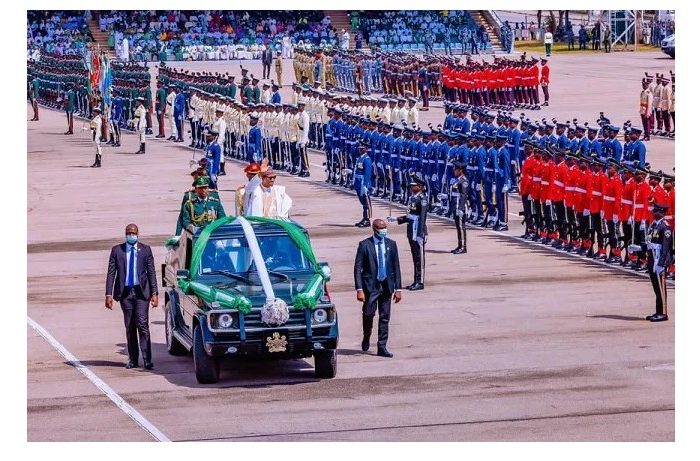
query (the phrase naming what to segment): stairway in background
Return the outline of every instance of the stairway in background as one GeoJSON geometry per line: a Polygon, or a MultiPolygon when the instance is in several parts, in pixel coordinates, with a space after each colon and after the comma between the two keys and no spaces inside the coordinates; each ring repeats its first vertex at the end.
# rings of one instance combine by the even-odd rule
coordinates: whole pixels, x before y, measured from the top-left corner
{"type": "Polygon", "coordinates": [[[100,47],[101,50],[104,50],[108,57],[109,58],[115,58],[116,54],[114,49],[108,46],[109,33],[107,32],[100,31],[99,24],[99,19],[91,19],[88,23],[90,30],[95,41],[100,47]]]}
{"type": "Polygon", "coordinates": [[[469,10],[469,13],[476,23],[478,28],[482,25],[486,28],[490,42],[495,53],[504,53],[505,51],[502,45],[497,29],[493,20],[489,21],[487,15],[487,11],[481,10],[469,10]]]}
{"type": "Polygon", "coordinates": [[[355,34],[353,33],[348,11],[344,10],[328,10],[323,12],[325,16],[329,16],[331,20],[331,26],[335,28],[337,34],[340,34],[342,29],[345,29],[349,34],[350,38],[349,49],[355,49],[355,34]]]}

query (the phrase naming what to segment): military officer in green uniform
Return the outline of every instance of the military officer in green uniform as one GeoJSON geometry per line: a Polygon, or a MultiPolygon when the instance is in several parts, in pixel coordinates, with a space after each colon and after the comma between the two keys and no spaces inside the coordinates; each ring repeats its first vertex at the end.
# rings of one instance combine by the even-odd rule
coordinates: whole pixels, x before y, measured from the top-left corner
{"type": "Polygon", "coordinates": [[[68,130],[63,134],[68,135],[73,135],[73,114],[75,110],[76,102],[76,94],[72,83],[67,83],[68,90],[66,93],[66,97],[64,101],[64,105],[67,117],[68,126],[68,130]]]}
{"type": "Polygon", "coordinates": [[[30,100],[32,104],[33,112],[33,117],[30,121],[38,121],[39,119],[38,107],[38,103],[40,84],[40,80],[38,76],[34,76],[30,83],[30,100]]]}
{"type": "Polygon", "coordinates": [[[253,76],[252,81],[253,90],[252,93],[252,102],[255,104],[259,104],[261,99],[261,90],[258,86],[258,84],[259,80],[253,76]]]}
{"type": "Polygon", "coordinates": [[[190,197],[184,204],[181,211],[182,219],[182,227],[186,229],[191,224],[197,227],[203,227],[217,219],[225,216],[225,211],[219,199],[211,196],[209,192],[209,176],[202,175],[197,178],[195,182],[195,191],[194,196],[190,197]]]}
{"type": "Polygon", "coordinates": [[[158,135],[154,136],[157,138],[165,138],[165,114],[167,103],[167,91],[161,80],[158,80],[157,84],[156,103],[156,110],[158,125],[158,135]]]}
{"type": "Polygon", "coordinates": [[[144,104],[146,111],[146,134],[151,135],[153,134],[152,127],[152,120],[153,102],[152,93],[150,81],[145,87],[143,98],[144,96],[144,104]]]}
{"type": "Polygon", "coordinates": [[[647,245],[647,268],[656,298],[656,313],[645,318],[652,322],[668,321],[667,308],[667,294],[666,277],[668,269],[674,261],[672,247],[673,249],[673,232],[665,217],[668,205],[664,204],[654,203],[653,208],[654,220],[648,229],[646,237],[647,245]]]}
{"type": "MultiPolygon", "coordinates": [[[[180,235],[183,228],[183,212],[185,204],[189,201],[196,200],[196,186],[198,178],[202,176],[206,176],[207,170],[206,162],[208,161],[204,158],[197,164],[195,164],[196,168],[191,174],[193,178],[192,187],[185,192],[183,196],[180,208],[180,213],[178,217],[175,235],[180,235]]],[[[217,190],[213,189],[208,189],[208,197],[221,201],[217,190]]]]}
{"type": "MultiPolygon", "coordinates": [[[[427,215],[429,204],[427,196],[424,190],[426,183],[414,176],[409,185],[412,194],[409,199],[408,208],[408,213],[404,216],[399,217],[394,220],[399,224],[407,224],[407,235],[412,257],[414,268],[414,283],[406,287],[409,291],[424,290],[424,284],[423,273],[425,265],[425,242],[428,234],[427,225],[427,215]]],[[[387,219],[391,221],[394,219],[387,219]]]]}

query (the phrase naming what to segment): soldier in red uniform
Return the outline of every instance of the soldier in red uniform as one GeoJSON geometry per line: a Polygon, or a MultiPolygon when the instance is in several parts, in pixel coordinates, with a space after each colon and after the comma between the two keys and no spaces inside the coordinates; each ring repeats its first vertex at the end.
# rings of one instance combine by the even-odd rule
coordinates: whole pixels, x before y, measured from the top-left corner
{"type": "Polygon", "coordinates": [[[567,240],[567,244],[564,249],[566,252],[578,251],[578,226],[576,220],[576,209],[577,197],[576,186],[580,173],[576,160],[577,158],[576,153],[572,153],[571,155],[567,155],[565,162],[568,170],[564,184],[564,204],[566,209],[567,231],[568,235],[564,236],[567,240]]]}
{"type": "Polygon", "coordinates": [[[556,171],[556,167],[552,159],[551,153],[546,149],[543,153],[543,162],[541,172],[541,182],[540,201],[542,204],[544,219],[544,226],[540,231],[541,243],[546,245],[551,243],[554,230],[553,214],[552,195],[552,189],[556,171]]]}
{"type": "Polygon", "coordinates": [[[620,247],[626,250],[626,258],[620,262],[622,266],[628,266],[633,262],[632,257],[637,258],[629,250],[629,246],[632,242],[633,238],[634,219],[633,221],[634,199],[637,184],[634,178],[634,172],[631,168],[623,167],[622,180],[623,185],[620,204],[620,219],[622,223],[623,239],[623,243],[620,247]]]}
{"type": "Polygon", "coordinates": [[[591,234],[590,232],[591,246],[587,256],[596,259],[604,259],[607,257],[604,244],[601,213],[603,202],[603,192],[607,179],[603,167],[606,165],[595,157],[591,165],[592,175],[591,186],[589,190],[589,208],[591,215],[591,234]],[[594,244],[597,244],[597,252],[594,244]]]}
{"type": "Polygon", "coordinates": [[[531,193],[533,181],[533,167],[536,160],[534,155],[533,144],[527,141],[523,142],[525,158],[523,162],[519,186],[519,193],[522,199],[525,228],[525,232],[520,238],[527,239],[531,238],[533,234],[536,234],[533,212],[533,207],[531,193]]]}
{"type": "Polygon", "coordinates": [[[634,197],[633,214],[634,227],[633,232],[633,243],[637,246],[641,248],[636,255],[630,255],[633,270],[641,271],[646,270],[646,250],[645,237],[647,226],[651,218],[649,206],[652,188],[646,180],[648,172],[642,169],[635,170],[635,182],[636,184],[634,197]]]}
{"type": "Polygon", "coordinates": [[[541,237],[539,236],[543,226],[542,205],[541,207],[540,196],[543,164],[542,159],[542,149],[538,146],[534,146],[533,158],[534,159],[531,166],[532,182],[530,188],[530,196],[532,201],[535,233],[531,237],[532,241],[539,241],[541,237]]]}
{"type": "MultiPolygon", "coordinates": [[[[664,188],[668,195],[668,208],[665,218],[674,234],[672,250],[675,252],[675,177],[670,175],[664,175],[664,188]]],[[[672,263],[669,267],[667,279],[675,280],[675,263],[672,263]]]]}
{"type": "Polygon", "coordinates": [[[566,238],[568,231],[566,211],[564,200],[565,198],[565,186],[568,179],[569,169],[564,160],[565,156],[563,151],[560,150],[555,152],[555,173],[551,187],[551,198],[556,218],[556,229],[550,236],[553,240],[553,248],[561,248],[567,243],[566,238]]]}
{"type": "Polygon", "coordinates": [[[542,88],[544,95],[544,101],[543,106],[549,106],[549,92],[548,87],[550,83],[550,69],[547,63],[547,59],[543,58],[541,60],[542,65],[541,72],[540,84],[542,88]]]}
{"type": "Polygon", "coordinates": [[[605,221],[607,230],[607,240],[611,248],[610,253],[605,262],[610,264],[619,263],[621,259],[621,251],[618,245],[618,226],[620,221],[621,205],[621,201],[623,185],[619,173],[621,166],[613,160],[609,160],[609,164],[607,172],[607,181],[603,190],[603,209],[601,215],[605,221]]]}
{"type": "Polygon", "coordinates": [[[591,247],[591,243],[589,234],[590,230],[590,224],[589,193],[591,186],[591,173],[588,167],[588,160],[582,158],[579,163],[579,173],[578,180],[576,184],[576,190],[578,197],[576,210],[577,220],[579,224],[579,237],[581,241],[580,247],[577,253],[583,255],[587,253],[591,247]]]}

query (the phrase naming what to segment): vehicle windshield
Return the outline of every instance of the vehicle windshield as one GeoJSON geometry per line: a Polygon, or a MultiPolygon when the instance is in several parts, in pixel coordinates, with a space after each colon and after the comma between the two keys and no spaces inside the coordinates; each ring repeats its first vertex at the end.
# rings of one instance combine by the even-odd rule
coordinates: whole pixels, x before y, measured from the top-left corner
{"type": "MultiPolygon", "coordinates": [[[[198,271],[198,275],[215,274],[220,271],[249,277],[247,283],[255,283],[260,278],[247,276],[257,273],[251,250],[245,237],[234,237],[210,238],[204,250],[198,271]]],[[[265,264],[274,282],[275,275],[271,272],[311,271],[311,264],[288,235],[272,235],[270,236],[258,236],[257,238],[265,264]]]]}

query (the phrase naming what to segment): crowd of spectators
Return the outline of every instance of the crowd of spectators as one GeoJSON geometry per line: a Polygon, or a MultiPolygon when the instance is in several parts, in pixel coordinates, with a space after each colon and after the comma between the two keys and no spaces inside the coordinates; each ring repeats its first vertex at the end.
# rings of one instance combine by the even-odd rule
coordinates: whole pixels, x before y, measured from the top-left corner
{"type": "Polygon", "coordinates": [[[302,40],[315,45],[333,45],[337,43],[337,33],[331,25],[331,21],[319,11],[153,11],[114,11],[102,12],[99,21],[101,31],[109,32],[109,45],[114,47],[120,57],[124,46],[123,39],[127,39],[130,57],[134,59],[151,58],[160,54],[193,57],[203,53],[206,58],[220,59],[231,54],[234,49],[256,52],[265,43],[281,51],[286,36],[286,41],[297,43],[302,40]]]}
{"type": "Polygon", "coordinates": [[[362,35],[363,40],[371,46],[387,49],[397,48],[402,49],[413,48],[423,49],[430,52],[435,48],[440,48],[448,52],[462,44],[466,45],[473,38],[479,49],[486,49],[489,45],[488,35],[484,27],[478,27],[468,12],[464,10],[449,10],[437,11],[415,10],[404,10],[400,11],[351,11],[351,23],[357,32],[362,35]]]}
{"type": "Polygon", "coordinates": [[[89,28],[85,11],[27,11],[27,48],[29,57],[36,56],[40,49],[50,54],[65,55],[80,55],[88,42],[94,41],[89,28]]]}

